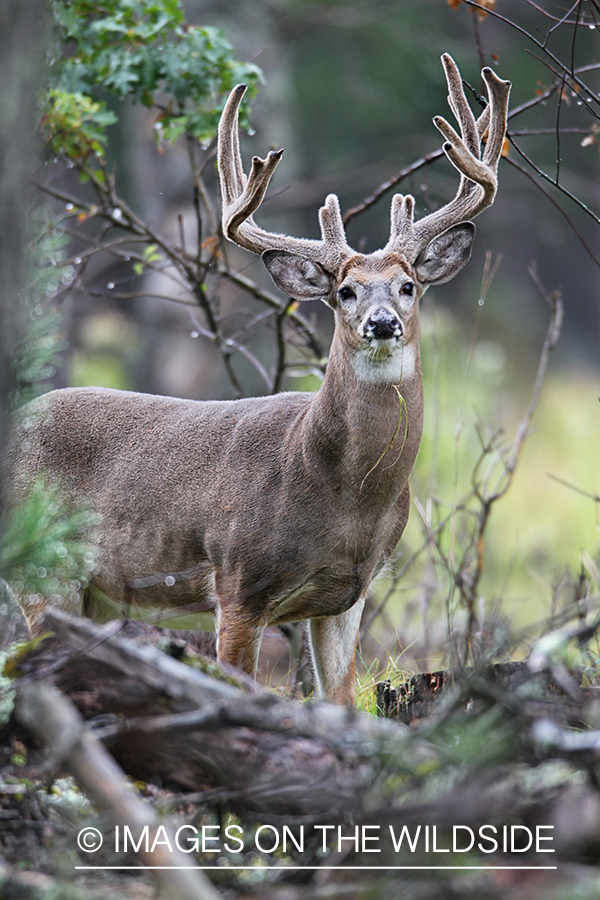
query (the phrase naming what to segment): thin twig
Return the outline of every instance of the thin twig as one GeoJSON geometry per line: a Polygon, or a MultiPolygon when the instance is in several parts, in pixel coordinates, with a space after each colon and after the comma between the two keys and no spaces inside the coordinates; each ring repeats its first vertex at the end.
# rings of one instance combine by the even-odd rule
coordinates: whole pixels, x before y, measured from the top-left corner
{"type": "Polygon", "coordinates": [[[591,500],[600,505],[600,495],[589,492],[561,478],[550,473],[547,473],[547,477],[554,481],[591,500]]]}
{"type": "MultiPolygon", "coordinates": [[[[517,31],[533,43],[550,57],[561,70],[569,72],[568,67],[564,65],[560,59],[524,28],[513,21],[497,12],[497,10],[483,6],[475,0],[463,0],[465,5],[477,10],[481,10],[490,16],[497,19],[517,31]]],[[[589,94],[593,95],[593,91],[575,75],[574,81],[589,94]]]]}

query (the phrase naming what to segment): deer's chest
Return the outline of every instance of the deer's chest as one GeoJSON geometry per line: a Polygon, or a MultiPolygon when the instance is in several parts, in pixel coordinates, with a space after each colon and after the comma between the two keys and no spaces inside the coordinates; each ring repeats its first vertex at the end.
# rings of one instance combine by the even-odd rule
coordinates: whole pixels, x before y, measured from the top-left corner
{"type": "Polygon", "coordinates": [[[251,618],[261,618],[272,624],[324,616],[338,615],[351,607],[364,594],[383,563],[389,543],[389,528],[369,529],[358,526],[350,527],[338,517],[324,515],[317,529],[313,529],[312,534],[298,533],[295,541],[279,545],[263,543],[258,553],[250,558],[237,557],[233,566],[227,565],[228,575],[217,581],[227,585],[225,593],[233,593],[241,599],[251,618]]]}

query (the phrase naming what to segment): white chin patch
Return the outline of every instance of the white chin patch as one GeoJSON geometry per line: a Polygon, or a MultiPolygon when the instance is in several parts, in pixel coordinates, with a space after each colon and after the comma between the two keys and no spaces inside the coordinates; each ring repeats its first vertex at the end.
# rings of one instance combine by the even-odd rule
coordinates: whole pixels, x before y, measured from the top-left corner
{"type": "Polygon", "coordinates": [[[386,353],[387,348],[380,346],[373,346],[360,350],[353,359],[354,368],[360,380],[372,383],[384,383],[400,385],[404,381],[410,380],[415,375],[417,356],[416,347],[411,344],[396,346],[386,353]]]}

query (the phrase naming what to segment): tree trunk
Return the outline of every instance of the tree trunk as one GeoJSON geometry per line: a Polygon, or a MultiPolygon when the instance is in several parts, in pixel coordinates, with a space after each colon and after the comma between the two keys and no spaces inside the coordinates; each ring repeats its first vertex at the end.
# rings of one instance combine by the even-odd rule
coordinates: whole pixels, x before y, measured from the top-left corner
{"type": "MultiPolygon", "coordinates": [[[[12,358],[16,344],[23,330],[25,313],[22,297],[26,281],[25,276],[27,236],[26,217],[32,201],[32,179],[38,160],[38,142],[34,133],[36,104],[35,93],[39,86],[45,29],[46,7],[44,0],[2,0],[0,6],[0,115],[0,256],[0,460],[4,458],[3,449],[6,437],[8,411],[12,386],[12,358]]],[[[0,505],[3,493],[0,481],[0,505]]]]}

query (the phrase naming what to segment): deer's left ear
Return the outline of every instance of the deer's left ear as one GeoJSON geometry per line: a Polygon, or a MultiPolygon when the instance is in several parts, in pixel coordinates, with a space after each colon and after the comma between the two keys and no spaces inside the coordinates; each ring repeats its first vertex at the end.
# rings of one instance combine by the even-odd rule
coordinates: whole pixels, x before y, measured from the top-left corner
{"type": "Polygon", "coordinates": [[[452,279],[464,266],[469,260],[476,229],[472,222],[464,222],[451,227],[432,240],[426,248],[422,250],[414,264],[420,281],[423,285],[427,285],[446,282],[452,279]]]}
{"type": "Polygon", "coordinates": [[[308,300],[319,299],[327,301],[331,294],[334,280],[332,275],[319,264],[302,256],[283,250],[266,250],[261,256],[276,286],[285,294],[298,300],[308,300]]]}

